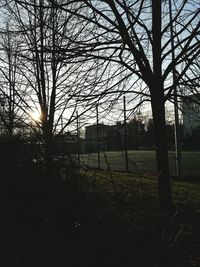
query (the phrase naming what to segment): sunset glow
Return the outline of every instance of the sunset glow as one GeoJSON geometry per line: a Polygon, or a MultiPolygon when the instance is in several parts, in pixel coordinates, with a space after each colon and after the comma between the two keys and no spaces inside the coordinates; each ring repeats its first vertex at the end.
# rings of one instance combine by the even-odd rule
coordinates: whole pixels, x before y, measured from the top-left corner
{"type": "Polygon", "coordinates": [[[38,122],[42,121],[41,120],[41,113],[37,111],[33,112],[31,112],[30,115],[33,121],[38,122]]]}

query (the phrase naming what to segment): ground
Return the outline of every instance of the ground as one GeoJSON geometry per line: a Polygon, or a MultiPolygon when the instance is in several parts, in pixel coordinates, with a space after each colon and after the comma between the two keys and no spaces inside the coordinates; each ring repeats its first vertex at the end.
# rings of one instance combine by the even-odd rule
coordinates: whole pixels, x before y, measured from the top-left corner
{"type": "Polygon", "coordinates": [[[63,184],[62,189],[50,193],[46,192],[18,191],[4,199],[1,233],[1,251],[0,266],[76,266],[107,267],[117,266],[121,267],[138,266],[178,267],[191,266],[200,266],[200,259],[199,255],[200,247],[200,213],[199,190],[200,184],[196,182],[176,181],[172,179],[172,186],[174,209],[170,214],[164,214],[160,212],[157,196],[157,187],[155,177],[138,176],[128,173],[100,171],[94,170],[82,170],[79,174],[76,170],[63,184]]]}

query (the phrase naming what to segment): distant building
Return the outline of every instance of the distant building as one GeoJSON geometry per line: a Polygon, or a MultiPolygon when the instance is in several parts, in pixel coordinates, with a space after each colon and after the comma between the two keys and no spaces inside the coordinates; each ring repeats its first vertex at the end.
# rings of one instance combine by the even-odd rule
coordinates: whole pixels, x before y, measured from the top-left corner
{"type": "MultiPolygon", "coordinates": [[[[100,150],[103,151],[110,150],[108,151],[122,150],[124,149],[125,135],[125,127],[124,123],[118,122],[116,124],[112,125],[99,124],[99,140],[100,150]]],[[[136,121],[138,120],[134,119],[128,122],[127,123],[127,133],[126,137],[127,143],[127,149],[136,149],[141,146],[141,140],[144,136],[144,124],[140,121],[136,121]]],[[[85,130],[85,151],[88,152],[96,152],[97,150],[98,143],[97,136],[97,125],[95,124],[96,125],[87,126],[85,130]]]]}
{"type": "MultiPolygon", "coordinates": [[[[85,133],[85,137],[87,141],[96,141],[97,139],[97,125],[95,124],[96,125],[91,125],[86,127],[85,133]]],[[[98,126],[99,132],[99,137],[100,141],[105,141],[108,136],[110,126],[108,125],[103,124],[99,124],[98,126]]]]}
{"type": "MultiPolygon", "coordinates": [[[[97,125],[95,124],[96,125],[91,125],[86,127],[85,130],[85,147],[88,152],[92,152],[97,151],[97,125]]],[[[107,150],[107,141],[109,133],[110,125],[100,124],[98,126],[98,133],[100,145],[100,149],[103,150],[107,150]]]]}
{"type": "Polygon", "coordinates": [[[198,127],[200,127],[200,94],[197,95],[189,96],[189,98],[183,102],[182,106],[183,114],[183,122],[184,134],[190,133],[195,129],[198,127]]]}

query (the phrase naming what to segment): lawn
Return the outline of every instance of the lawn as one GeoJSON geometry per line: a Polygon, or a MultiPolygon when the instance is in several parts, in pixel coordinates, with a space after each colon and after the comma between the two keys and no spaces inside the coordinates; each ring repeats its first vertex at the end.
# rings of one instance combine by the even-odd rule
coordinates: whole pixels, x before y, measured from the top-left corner
{"type": "Polygon", "coordinates": [[[127,173],[90,170],[88,174],[89,179],[94,188],[94,192],[104,192],[104,196],[107,201],[106,205],[102,211],[102,226],[104,222],[103,218],[109,216],[109,225],[107,219],[105,225],[101,229],[107,229],[108,224],[111,231],[106,234],[109,236],[113,230],[119,239],[126,239],[131,240],[131,244],[138,252],[139,257],[138,260],[141,263],[132,266],[163,266],[171,267],[172,266],[180,267],[187,266],[200,266],[200,208],[200,183],[171,180],[172,192],[172,197],[174,205],[174,211],[170,214],[166,215],[159,211],[159,207],[157,193],[157,182],[155,176],[137,176],[133,174],[127,173]],[[138,241],[138,246],[134,247],[134,239],[138,241]]]}
{"type": "MultiPolygon", "coordinates": [[[[128,160],[129,170],[136,173],[140,172],[143,173],[155,174],[156,164],[155,151],[147,150],[146,151],[142,150],[128,150],[128,160]]],[[[199,166],[200,158],[200,152],[194,151],[182,151],[181,157],[182,169],[182,176],[200,176],[200,164],[199,166]]],[[[113,170],[117,170],[124,171],[125,169],[125,159],[124,152],[116,151],[109,152],[101,152],[100,156],[101,168],[105,170],[109,169],[113,170]]],[[[91,167],[97,167],[97,154],[92,153],[90,154],[85,154],[81,155],[81,160],[82,164],[85,164],[91,167]]],[[[176,174],[175,169],[175,151],[169,151],[168,153],[169,157],[170,172],[171,176],[176,174]]]]}

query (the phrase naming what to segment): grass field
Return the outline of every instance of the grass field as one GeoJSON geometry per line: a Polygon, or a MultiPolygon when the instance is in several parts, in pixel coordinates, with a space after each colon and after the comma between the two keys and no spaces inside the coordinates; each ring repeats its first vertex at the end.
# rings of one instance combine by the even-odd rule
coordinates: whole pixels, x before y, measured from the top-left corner
{"type": "Polygon", "coordinates": [[[173,214],[168,216],[159,211],[159,206],[157,192],[157,182],[154,176],[142,176],[139,178],[136,174],[117,172],[111,172],[95,170],[91,170],[87,173],[90,178],[91,183],[94,187],[93,192],[102,194],[102,198],[105,202],[105,206],[97,206],[98,213],[102,208],[102,215],[101,220],[102,229],[107,229],[109,224],[110,230],[106,234],[108,237],[113,231],[115,236],[120,235],[119,239],[123,247],[114,257],[120,262],[119,256],[125,248],[125,253],[126,259],[131,259],[130,254],[136,259],[135,250],[140,258],[138,264],[124,264],[125,260],[120,266],[171,267],[185,267],[200,266],[200,259],[199,255],[200,247],[200,227],[199,184],[193,182],[172,180],[171,186],[172,192],[172,197],[175,209],[173,214]],[[132,248],[130,253],[127,253],[128,247],[132,248]],[[141,258],[144,259],[144,263],[140,262],[141,258]],[[131,242],[126,246],[128,239],[131,242]],[[124,245],[122,240],[126,240],[124,245]]]}
{"type": "MultiPolygon", "coordinates": [[[[129,170],[136,173],[140,172],[141,173],[151,173],[149,174],[155,173],[156,166],[155,151],[147,150],[128,150],[128,160],[129,170]]],[[[182,170],[182,176],[200,176],[200,152],[192,151],[183,151],[181,156],[182,170]]],[[[112,151],[110,152],[101,152],[100,157],[100,167],[105,170],[109,169],[114,170],[125,171],[125,157],[124,152],[116,151],[112,151]]],[[[94,168],[98,166],[97,161],[97,153],[92,153],[90,154],[85,154],[81,155],[81,160],[82,164],[84,164],[94,168]]],[[[176,175],[175,166],[175,151],[169,151],[169,155],[170,175],[176,175]]]]}

